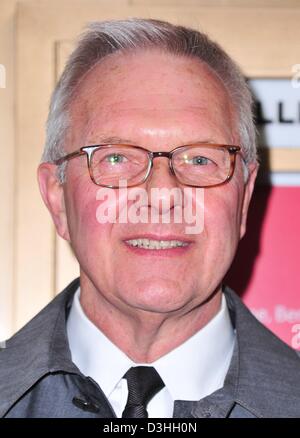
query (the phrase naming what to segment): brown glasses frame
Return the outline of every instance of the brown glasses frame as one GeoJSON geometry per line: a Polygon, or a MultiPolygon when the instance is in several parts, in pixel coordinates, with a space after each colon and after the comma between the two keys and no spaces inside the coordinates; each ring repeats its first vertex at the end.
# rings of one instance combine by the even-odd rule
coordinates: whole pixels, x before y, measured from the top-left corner
{"type": "Polygon", "coordinates": [[[170,151],[162,151],[154,152],[140,146],[129,144],[102,144],[86,146],[82,147],[79,149],[58,159],[53,162],[56,165],[60,165],[67,161],[80,156],[85,155],[87,156],[87,162],[90,178],[96,185],[104,187],[117,189],[119,186],[100,184],[96,182],[94,178],[91,164],[93,155],[95,151],[103,147],[107,148],[116,146],[121,147],[131,147],[139,149],[147,153],[148,155],[149,162],[146,175],[140,182],[127,187],[131,187],[139,185],[145,182],[148,178],[151,172],[153,165],[153,160],[158,157],[164,157],[168,158],[170,171],[181,184],[192,187],[204,188],[209,187],[216,187],[227,183],[232,177],[234,173],[236,161],[236,154],[241,150],[241,146],[231,145],[198,143],[200,144],[189,144],[177,147],[170,151]],[[181,181],[174,170],[172,160],[174,153],[181,149],[188,147],[198,147],[201,146],[212,148],[222,148],[227,150],[230,155],[230,167],[229,172],[224,181],[216,184],[207,186],[187,184],[181,181]]]}

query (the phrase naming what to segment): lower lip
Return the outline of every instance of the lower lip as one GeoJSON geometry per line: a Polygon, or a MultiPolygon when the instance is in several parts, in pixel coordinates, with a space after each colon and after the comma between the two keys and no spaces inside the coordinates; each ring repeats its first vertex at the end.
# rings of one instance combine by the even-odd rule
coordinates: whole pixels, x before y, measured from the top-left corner
{"type": "Polygon", "coordinates": [[[137,255],[144,256],[151,256],[166,257],[179,256],[184,254],[190,249],[191,245],[191,244],[185,245],[187,246],[169,248],[167,249],[145,249],[140,247],[134,246],[132,246],[126,242],[124,242],[127,248],[133,253],[137,255]]]}

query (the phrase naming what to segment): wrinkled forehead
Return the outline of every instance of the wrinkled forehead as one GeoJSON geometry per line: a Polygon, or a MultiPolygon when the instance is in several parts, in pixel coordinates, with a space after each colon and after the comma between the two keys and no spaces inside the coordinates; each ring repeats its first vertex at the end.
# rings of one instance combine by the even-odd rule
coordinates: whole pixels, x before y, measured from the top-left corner
{"type": "Polygon", "coordinates": [[[150,50],[126,53],[116,53],[105,58],[92,68],[82,79],[75,90],[71,106],[72,122],[75,126],[81,123],[86,127],[100,120],[108,122],[113,117],[126,113],[130,116],[135,111],[136,116],[148,115],[153,118],[157,114],[163,115],[168,113],[175,116],[181,112],[188,114],[195,112],[222,114],[231,119],[233,110],[228,93],[223,83],[207,65],[196,59],[171,54],[151,49],[150,50]]]}
{"type": "Polygon", "coordinates": [[[195,102],[195,91],[198,87],[199,94],[205,90],[210,92],[212,96],[217,95],[220,101],[225,100],[230,100],[224,85],[213,70],[206,64],[195,58],[179,56],[152,49],[142,51],[118,52],[104,58],[85,74],[77,86],[75,93],[76,100],[81,99],[93,103],[100,93],[112,103],[124,96],[147,94],[158,94],[163,93],[176,94],[191,102],[195,102]]]}

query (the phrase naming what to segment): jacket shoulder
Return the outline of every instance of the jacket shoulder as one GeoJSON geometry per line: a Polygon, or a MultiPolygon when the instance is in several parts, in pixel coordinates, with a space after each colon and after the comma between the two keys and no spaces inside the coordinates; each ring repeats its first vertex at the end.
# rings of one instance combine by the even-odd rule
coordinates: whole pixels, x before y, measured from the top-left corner
{"type": "Polygon", "coordinates": [[[68,362],[64,359],[68,353],[68,345],[66,342],[66,330],[65,326],[67,305],[71,300],[79,285],[79,279],[76,279],[58,295],[28,323],[7,341],[1,344],[0,359],[0,417],[34,384],[44,375],[49,372],[54,368],[53,357],[57,357],[63,364],[68,362]]]}
{"type": "Polygon", "coordinates": [[[226,288],[225,295],[236,329],[237,342],[239,351],[239,370],[238,397],[244,407],[251,408],[252,412],[258,412],[264,417],[300,417],[300,361],[299,354],[280,339],[256,319],[234,292],[226,288]]]}

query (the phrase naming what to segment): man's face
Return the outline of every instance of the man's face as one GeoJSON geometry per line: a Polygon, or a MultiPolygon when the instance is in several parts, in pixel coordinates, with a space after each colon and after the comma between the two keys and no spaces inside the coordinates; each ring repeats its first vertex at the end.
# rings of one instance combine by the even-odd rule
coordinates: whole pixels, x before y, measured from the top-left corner
{"type": "MultiPolygon", "coordinates": [[[[56,218],[58,232],[70,241],[81,267],[81,282],[85,289],[90,291],[124,312],[130,312],[140,309],[166,314],[170,312],[185,312],[206,300],[219,286],[232,261],[239,239],[244,232],[246,215],[256,171],[250,173],[249,183],[245,186],[241,160],[238,155],[234,176],[226,185],[204,189],[204,230],[198,234],[185,234],[186,223],[126,223],[98,223],[97,210],[102,201],[96,198],[99,187],[90,181],[85,156],[69,161],[66,172],[66,182],[63,189],[57,188],[57,197],[61,196],[61,210],[66,209],[67,222],[56,218]],[[189,243],[184,248],[153,250],[138,249],[127,245],[126,240],[148,237],[159,240],[181,240],[189,243]]],[[[238,144],[233,111],[227,92],[216,76],[204,65],[197,61],[149,50],[142,53],[111,56],[90,71],[79,85],[71,110],[72,127],[67,140],[66,148],[68,154],[82,146],[98,144],[105,138],[114,138],[155,151],[169,151],[178,146],[198,142],[207,142],[225,144],[238,144]]],[[[151,207],[151,188],[184,189],[170,172],[167,158],[158,158],[154,160],[153,170],[148,180],[140,186],[149,194],[149,210],[151,207]]],[[[121,210],[124,206],[124,199],[117,201],[121,210]]],[[[196,202],[194,188],[192,202],[196,202]]]]}

